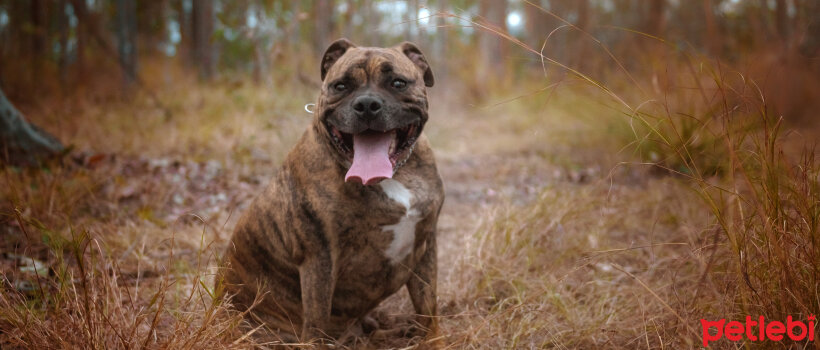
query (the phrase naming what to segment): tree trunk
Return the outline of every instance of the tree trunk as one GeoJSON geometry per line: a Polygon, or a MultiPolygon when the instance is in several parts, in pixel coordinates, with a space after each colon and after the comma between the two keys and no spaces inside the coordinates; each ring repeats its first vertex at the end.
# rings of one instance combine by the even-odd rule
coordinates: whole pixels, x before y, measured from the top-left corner
{"type": "Polygon", "coordinates": [[[663,33],[665,25],[665,14],[666,0],[649,0],[649,11],[647,20],[646,29],[647,33],[654,36],[661,36],[663,33]]]}
{"type": "Polygon", "coordinates": [[[817,52],[820,47],[820,1],[808,1],[805,5],[807,17],[807,29],[799,48],[800,53],[809,57],[816,58],[817,52]]]}
{"type": "Polygon", "coordinates": [[[373,0],[364,0],[364,8],[365,17],[364,24],[360,26],[365,32],[365,36],[369,45],[376,45],[379,38],[379,36],[375,30],[367,30],[368,25],[374,28],[378,28],[380,25],[380,16],[375,15],[373,0]]]}
{"type": "Polygon", "coordinates": [[[209,80],[213,76],[214,66],[211,38],[213,30],[213,0],[198,0],[192,2],[192,51],[195,64],[198,68],[200,79],[209,80]]]}
{"type": "MultiPolygon", "coordinates": [[[[546,16],[539,8],[526,3],[524,5],[525,31],[526,43],[537,50],[539,50],[542,45],[542,43],[547,34],[544,31],[541,24],[545,22],[542,16],[546,16]]],[[[536,0],[535,4],[540,4],[536,0]]]]}
{"type": "Polygon", "coordinates": [[[714,14],[714,8],[712,0],[703,0],[703,11],[706,27],[704,42],[710,55],[717,57],[720,53],[720,44],[721,40],[718,32],[714,14]]]}
{"type": "Polygon", "coordinates": [[[63,151],[64,148],[60,142],[46,132],[27,122],[21,114],[6,97],[2,90],[0,90],[0,160],[8,164],[23,165],[34,165],[63,151]]]}
{"type": "Polygon", "coordinates": [[[70,2],[74,13],[78,20],[76,28],[77,47],[76,48],[76,73],[78,77],[85,77],[85,72],[86,61],[85,58],[85,51],[88,41],[88,20],[86,4],[84,0],[71,0],[70,2]]]}
{"type": "Polygon", "coordinates": [[[180,40],[177,45],[177,50],[176,55],[180,58],[182,63],[186,65],[194,65],[195,63],[193,51],[192,34],[193,25],[192,24],[192,9],[182,0],[172,1],[172,5],[173,12],[175,12],[179,30],[180,40]]]}
{"type": "MultiPolygon", "coordinates": [[[[587,61],[588,61],[586,50],[588,40],[583,33],[574,33],[576,49],[575,66],[579,71],[586,72],[588,67],[587,61]]],[[[577,0],[578,10],[578,18],[576,26],[581,32],[589,32],[590,26],[590,19],[589,0],[577,0]]]]}
{"type": "Polygon", "coordinates": [[[58,3],[58,9],[56,14],[58,18],[59,36],[59,41],[60,51],[58,61],[59,78],[61,86],[64,88],[67,82],[68,49],[67,47],[68,43],[69,29],[68,17],[66,14],[67,0],[60,0],[58,3]]]}
{"type": "Polygon", "coordinates": [[[433,43],[433,60],[438,62],[434,68],[438,81],[447,81],[448,69],[447,64],[448,60],[446,46],[447,48],[451,28],[447,26],[447,22],[446,18],[443,14],[448,12],[447,3],[445,0],[438,0],[437,9],[437,15],[433,18],[430,19],[436,22],[436,35],[432,37],[433,43]]]}
{"type": "MultiPolygon", "coordinates": [[[[556,32],[549,40],[548,44],[553,50],[544,52],[544,55],[563,63],[568,63],[572,59],[570,50],[564,49],[572,45],[569,41],[569,34],[572,30],[565,28],[556,32]]],[[[575,9],[573,0],[551,0],[549,9],[554,15],[559,17],[564,20],[569,21],[572,13],[575,9]]],[[[548,16],[547,30],[551,31],[566,24],[562,21],[558,21],[548,16]]],[[[544,34],[548,35],[549,33],[544,34]]]]}
{"type": "Polygon", "coordinates": [[[778,35],[782,42],[784,46],[788,46],[788,35],[789,37],[788,28],[789,22],[787,11],[787,5],[785,0],[776,0],[776,13],[775,22],[778,35]]]}
{"type": "Polygon", "coordinates": [[[136,7],[135,0],[117,0],[116,5],[117,14],[116,27],[118,46],[119,59],[123,74],[125,87],[128,87],[136,81],[137,63],[137,48],[136,7]]]}
{"type": "Polygon", "coordinates": [[[355,38],[354,42],[366,46],[377,46],[377,32],[374,28],[378,28],[380,17],[374,15],[373,6],[373,0],[362,0],[359,9],[359,14],[362,18],[362,23],[355,28],[355,38]],[[361,42],[356,42],[356,40],[361,40],[361,42]]]}
{"type": "MultiPolygon", "coordinates": [[[[31,68],[31,78],[33,82],[39,81],[42,68],[42,64],[45,60],[47,32],[47,21],[46,2],[42,0],[30,0],[31,30],[31,56],[30,61],[33,65],[31,68]]],[[[36,88],[39,84],[33,84],[36,88]]]]}
{"type": "Polygon", "coordinates": [[[419,4],[418,0],[408,0],[407,3],[408,9],[407,14],[408,16],[407,21],[407,34],[404,40],[414,41],[418,41],[418,35],[419,31],[418,20],[419,4]]]}
{"type": "Polygon", "coordinates": [[[332,40],[332,29],[334,25],[333,16],[333,1],[329,0],[317,0],[315,5],[314,14],[315,27],[314,38],[314,47],[317,53],[322,54],[332,40]]]}
{"type": "Polygon", "coordinates": [[[577,0],[578,8],[578,20],[576,26],[583,31],[587,31],[589,28],[590,21],[589,0],[577,0]]]}
{"type": "Polygon", "coordinates": [[[353,15],[357,12],[356,5],[357,2],[353,0],[346,0],[346,10],[344,14],[344,22],[342,25],[342,35],[347,38],[351,40],[353,33],[353,15]]]}
{"type": "Polygon", "coordinates": [[[507,40],[497,33],[492,32],[497,31],[502,33],[506,33],[506,1],[488,0],[481,0],[479,9],[480,23],[490,29],[479,29],[479,47],[482,60],[482,67],[478,70],[480,79],[485,76],[486,71],[491,73],[496,79],[502,77],[504,72],[504,57],[506,56],[507,40]]]}

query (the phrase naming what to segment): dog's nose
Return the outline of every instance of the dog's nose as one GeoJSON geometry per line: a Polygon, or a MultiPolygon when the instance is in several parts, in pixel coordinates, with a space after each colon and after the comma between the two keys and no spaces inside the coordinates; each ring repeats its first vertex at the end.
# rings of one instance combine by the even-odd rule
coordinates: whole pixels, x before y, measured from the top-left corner
{"type": "Polygon", "coordinates": [[[382,100],[377,97],[370,95],[363,95],[365,96],[360,96],[355,99],[353,104],[353,108],[357,115],[361,116],[365,115],[374,116],[378,115],[381,110],[383,105],[382,100]]]}

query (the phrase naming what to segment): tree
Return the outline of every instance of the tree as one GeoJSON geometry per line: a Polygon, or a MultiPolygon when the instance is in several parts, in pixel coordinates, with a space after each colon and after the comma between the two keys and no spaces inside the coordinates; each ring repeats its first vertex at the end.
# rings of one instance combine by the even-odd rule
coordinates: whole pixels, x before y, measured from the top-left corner
{"type": "Polygon", "coordinates": [[[76,31],[77,44],[76,49],[76,56],[77,76],[85,76],[86,64],[85,52],[88,42],[89,30],[89,18],[85,0],[70,0],[72,8],[78,20],[76,31]]]}
{"type": "Polygon", "coordinates": [[[500,78],[504,71],[504,60],[506,55],[507,45],[507,40],[492,31],[497,31],[502,33],[506,33],[506,20],[507,2],[494,0],[481,0],[479,8],[480,23],[490,29],[481,29],[479,35],[479,47],[482,60],[481,61],[482,66],[477,72],[483,76],[485,72],[489,72],[496,78],[500,78]]]}
{"type": "Polygon", "coordinates": [[[447,65],[447,54],[446,45],[449,40],[451,27],[448,27],[446,18],[444,14],[448,11],[447,5],[447,1],[443,0],[438,0],[437,7],[437,15],[431,20],[434,20],[437,27],[436,30],[436,40],[433,41],[433,58],[436,62],[434,67],[437,77],[440,77],[441,81],[446,81],[449,73],[447,65]]]}
{"type": "Polygon", "coordinates": [[[806,33],[799,47],[799,52],[806,56],[814,56],[820,47],[820,1],[808,1],[808,3],[804,5],[808,16],[807,21],[808,21],[806,33]]]}
{"type": "Polygon", "coordinates": [[[0,161],[11,164],[24,164],[31,165],[62,152],[64,148],[60,142],[43,130],[27,122],[20,112],[15,108],[0,88],[0,161]]]}
{"type": "Polygon", "coordinates": [[[33,76],[33,80],[36,81],[39,79],[38,74],[41,69],[41,64],[47,50],[47,3],[42,0],[33,0],[30,2],[31,10],[31,52],[32,56],[30,62],[34,62],[33,76]]]}
{"type": "Polygon", "coordinates": [[[332,40],[332,28],[334,28],[334,16],[333,1],[327,0],[316,0],[314,11],[315,28],[314,37],[314,48],[317,53],[323,53],[332,40]]]}
{"type": "Polygon", "coordinates": [[[191,40],[194,63],[197,67],[199,72],[199,77],[204,80],[208,80],[213,76],[214,66],[211,39],[213,32],[214,17],[213,12],[213,0],[198,0],[192,2],[192,40],[191,40]]]}
{"type": "Polygon", "coordinates": [[[714,56],[718,56],[721,52],[721,45],[722,39],[717,24],[715,16],[715,7],[712,0],[703,0],[703,10],[706,23],[706,28],[704,42],[709,53],[714,56]]]}
{"type": "Polygon", "coordinates": [[[117,0],[116,4],[117,16],[116,24],[117,40],[120,66],[122,67],[125,85],[129,86],[136,81],[137,73],[137,39],[136,16],[136,7],[135,0],[117,0]]]}
{"type": "MultiPolygon", "coordinates": [[[[586,63],[588,58],[587,56],[586,43],[587,40],[582,33],[576,33],[575,37],[580,38],[575,40],[576,51],[575,62],[575,68],[585,71],[587,67],[586,63]]],[[[591,20],[590,17],[589,0],[577,0],[578,14],[576,26],[580,31],[589,32],[591,20]]]]}
{"type": "Polygon", "coordinates": [[[58,61],[59,75],[60,82],[63,87],[67,81],[68,51],[69,21],[66,11],[68,5],[67,0],[61,0],[57,3],[58,7],[57,16],[59,32],[59,45],[60,49],[58,61]]]}
{"type": "Polygon", "coordinates": [[[533,4],[539,5],[538,7],[528,3],[524,3],[524,8],[526,36],[527,44],[533,47],[540,50],[550,30],[548,25],[550,19],[547,14],[542,11],[541,1],[532,1],[533,4]]]}
{"type": "Polygon", "coordinates": [[[665,14],[666,0],[649,0],[649,11],[646,24],[646,32],[651,35],[658,36],[662,34],[665,28],[665,14]]]}
{"type": "Polygon", "coordinates": [[[788,22],[787,5],[785,0],[777,0],[775,10],[776,14],[775,21],[777,33],[784,45],[787,45],[788,35],[789,37],[788,28],[788,22]]]}

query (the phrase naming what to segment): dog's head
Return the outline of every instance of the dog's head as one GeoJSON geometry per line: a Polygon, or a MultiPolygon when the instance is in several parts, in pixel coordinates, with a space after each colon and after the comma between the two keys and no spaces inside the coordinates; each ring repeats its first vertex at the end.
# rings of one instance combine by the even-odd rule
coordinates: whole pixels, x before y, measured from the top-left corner
{"type": "Polygon", "coordinates": [[[316,109],[320,134],[333,148],[334,157],[347,167],[346,181],[357,181],[369,185],[390,177],[409,157],[428,118],[426,88],[434,85],[434,78],[426,59],[417,46],[408,42],[389,48],[357,47],[347,39],[339,39],[330,45],[323,56],[321,67],[322,87],[316,109]]]}

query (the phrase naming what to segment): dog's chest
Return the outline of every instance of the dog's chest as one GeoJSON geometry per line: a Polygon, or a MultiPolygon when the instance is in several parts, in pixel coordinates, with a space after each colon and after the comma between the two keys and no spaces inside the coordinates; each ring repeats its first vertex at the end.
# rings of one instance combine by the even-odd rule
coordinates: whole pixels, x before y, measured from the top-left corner
{"type": "Polygon", "coordinates": [[[418,209],[414,207],[416,199],[413,192],[399,181],[392,179],[388,179],[382,181],[379,185],[386,196],[392,201],[401,205],[404,209],[404,213],[395,224],[382,225],[381,230],[384,235],[392,235],[390,242],[384,251],[384,255],[389,259],[393,265],[401,261],[409,255],[413,248],[416,236],[416,227],[422,218],[421,213],[418,209]]]}
{"type": "Polygon", "coordinates": [[[395,267],[413,265],[419,252],[416,251],[428,231],[423,226],[429,223],[427,219],[433,212],[434,204],[431,200],[428,184],[420,178],[404,178],[382,180],[379,184],[368,187],[367,192],[358,192],[354,200],[338,205],[337,212],[346,214],[337,216],[340,220],[338,235],[340,266],[343,273],[348,274],[375,276],[385,274],[390,275],[395,267]]]}

